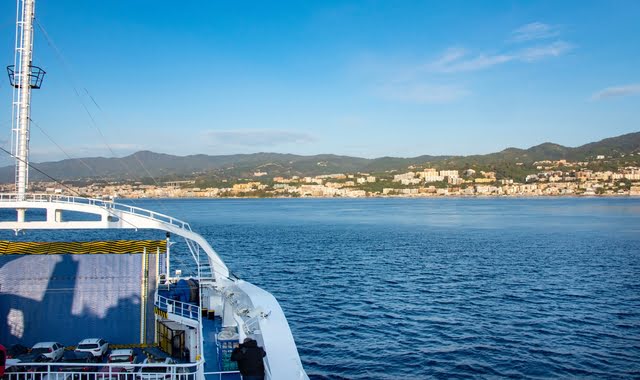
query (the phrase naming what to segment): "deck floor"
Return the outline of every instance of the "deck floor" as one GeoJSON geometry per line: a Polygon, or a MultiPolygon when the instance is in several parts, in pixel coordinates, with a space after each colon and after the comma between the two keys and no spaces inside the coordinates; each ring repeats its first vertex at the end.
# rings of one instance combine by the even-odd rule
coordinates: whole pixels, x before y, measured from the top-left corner
{"type": "MultiPolygon", "coordinates": [[[[220,332],[222,323],[220,318],[216,316],[213,320],[204,318],[202,319],[203,329],[203,349],[205,362],[204,371],[207,372],[217,372],[221,371],[218,359],[218,352],[216,344],[216,335],[220,332]]],[[[240,374],[226,374],[222,375],[206,375],[207,380],[241,380],[240,374]]]]}

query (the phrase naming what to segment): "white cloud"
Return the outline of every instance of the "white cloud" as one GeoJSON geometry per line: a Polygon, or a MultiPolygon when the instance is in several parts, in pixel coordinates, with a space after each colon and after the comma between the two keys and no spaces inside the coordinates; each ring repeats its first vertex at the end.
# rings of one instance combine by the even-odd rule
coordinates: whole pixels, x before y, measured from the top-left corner
{"type": "Polygon", "coordinates": [[[563,41],[556,41],[552,43],[547,45],[545,45],[532,47],[521,50],[518,54],[519,59],[530,62],[542,59],[548,57],[556,57],[561,55],[573,49],[573,45],[563,41]]]}
{"type": "Polygon", "coordinates": [[[454,83],[443,83],[443,76],[438,74],[448,74],[465,73],[486,70],[510,63],[530,63],[549,58],[558,57],[572,50],[575,46],[562,40],[534,42],[546,38],[551,38],[559,35],[558,28],[538,22],[525,25],[512,33],[511,40],[520,42],[533,41],[525,46],[507,46],[501,50],[473,52],[460,46],[451,46],[440,55],[429,61],[415,62],[392,62],[369,58],[361,71],[376,75],[378,84],[374,88],[374,95],[388,100],[419,103],[443,103],[455,101],[469,95],[470,91],[461,86],[454,83]]]}
{"type": "Polygon", "coordinates": [[[444,51],[441,57],[427,65],[426,68],[437,71],[439,67],[440,68],[445,68],[449,66],[453,63],[463,58],[467,53],[466,49],[458,47],[451,47],[444,51]]]}
{"type": "Polygon", "coordinates": [[[375,91],[376,95],[382,98],[389,100],[414,103],[448,103],[459,99],[469,94],[469,91],[456,85],[437,85],[426,83],[421,83],[406,82],[402,83],[394,83],[378,86],[375,91]]]}
{"type": "Polygon", "coordinates": [[[466,54],[462,54],[458,55],[454,58],[446,52],[444,55],[432,63],[427,65],[430,71],[445,73],[451,73],[469,71],[474,71],[483,69],[513,60],[515,57],[511,55],[502,54],[494,55],[487,55],[483,54],[473,57],[466,57],[466,54]]]}
{"type": "Polygon", "coordinates": [[[315,137],[309,134],[291,131],[262,129],[248,129],[244,130],[215,130],[205,132],[205,137],[214,145],[230,145],[244,147],[269,147],[293,143],[299,144],[310,143],[316,141],[315,137]]]}
{"type": "Polygon", "coordinates": [[[423,66],[426,70],[434,72],[447,73],[451,73],[475,71],[486,69],[502,64],[514,61],[530,62],[540,60],[549,57],[557,57],[571,50],[574,46],[564,41],[555,41],[553,43],[526,48],[499,54],[481,54],[474,56],[470,56],[463,50],[459,48],[449,48],[439,57],[432,62],[423,66]]]}
{"type": "Polygon", "coordinates": [[[626,85],[609,87],[597,92],[592,95],[591,100],[601,100],[614,97],[620,97],[627,96],[636,95],[640,94],[640,84],[630,84],[626,85]]]}
{"type": "Polygon", "coordinates": [[[515,30],[511,33],[511,37],[508,41],[517,42],[523,42],[535,40],[555,37],[559,35],[559,31],[557,26],[553,26],[546,24],[538,22],[534,22],[525,25],[515,30]]]}

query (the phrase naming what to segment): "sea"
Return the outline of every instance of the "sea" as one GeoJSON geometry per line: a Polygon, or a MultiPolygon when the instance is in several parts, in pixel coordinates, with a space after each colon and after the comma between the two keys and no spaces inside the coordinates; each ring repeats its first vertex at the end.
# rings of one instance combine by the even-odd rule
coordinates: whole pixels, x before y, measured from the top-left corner
{"type": "Polygon", "coordinates": [[[551,378],[640,379],[640,198],[457,198],[275,199],[215,199],[127,200],[121,201],[186,220],[209,241],[234,274],[273,293],[286,313],[304,368],[311,379],[463,379],[507,378],[546,379],[551,378]]]}
{"type": "Polygon", "coordinates": [[[192,228],[205,236],[235,274],[275,294],[286,314],[303,363],[310,379],[549,378],[640,378],[640,198],[450,198],[428,199],[387,198],[351,199],[243,199],[135,201],[140,205],[190,221],[192,228]]]}

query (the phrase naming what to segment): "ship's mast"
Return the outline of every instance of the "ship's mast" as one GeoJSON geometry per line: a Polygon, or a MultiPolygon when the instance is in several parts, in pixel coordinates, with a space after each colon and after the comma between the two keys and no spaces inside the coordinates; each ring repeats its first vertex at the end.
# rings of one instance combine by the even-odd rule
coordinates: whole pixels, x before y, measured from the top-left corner
{"type": "MultiPolygon", "coordinates": [[[[45,72],[40,68],[32,65],[33,37],[33,24],[35,13],[35,0],[17,0],[16,44],[14,65],[7,68],[11,83],[14,88],[13,101],[12,148],[12,153],[16,160],[15,182],[18,202],[25,200],[25,194],[28,187],[30,110],[31,89],[39,89],[45,72]]],[[[20,220],[20,211],[18,216],[20,220]]]]}

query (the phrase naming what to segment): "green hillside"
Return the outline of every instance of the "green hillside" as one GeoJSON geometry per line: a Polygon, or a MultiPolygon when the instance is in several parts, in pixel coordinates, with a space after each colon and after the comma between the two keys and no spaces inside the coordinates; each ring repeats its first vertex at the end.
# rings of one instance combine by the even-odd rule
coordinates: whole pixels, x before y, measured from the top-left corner
{"type": "MultiPolygon", "coordinates": [[[[372,159],[328,154],[309,156],[273,153],[238,154],[234,155],[203,155],[177,156],[147,151],[141,151],[122,158],[93,157],[32,164],[55,179],[76,181],[105,180],[117,181],[130,180],[173,180],[191,178],[218,180],[230,178],[252,178],[256,172],[266,172],[269,179],[275,176],[311,176],[335,173],[354,173],[358,172],[381,173],[406,170],[411,166],[447,169],[461,169],[472,168],[483,170],[496,171],[499,177],[518,178],[530,171],[534,162],[545,160],[592,161],[600,154],[608,159],[595,165],[621,165],[637,163],[640,158],[640,131],[572,148],[550,143],[545,143],[526,149],[508,148],[500,152],[483,155],[457,156],[433,156],[425,155],[411,158],[385,157],[372,159]]],[[[0,181],[4,183],[12,182],[14,178],[14,166],[0,167],[0,181]]],[[[47,180],[47,178],[34,170],[30,170],[31,180],[47,180]]]]}

